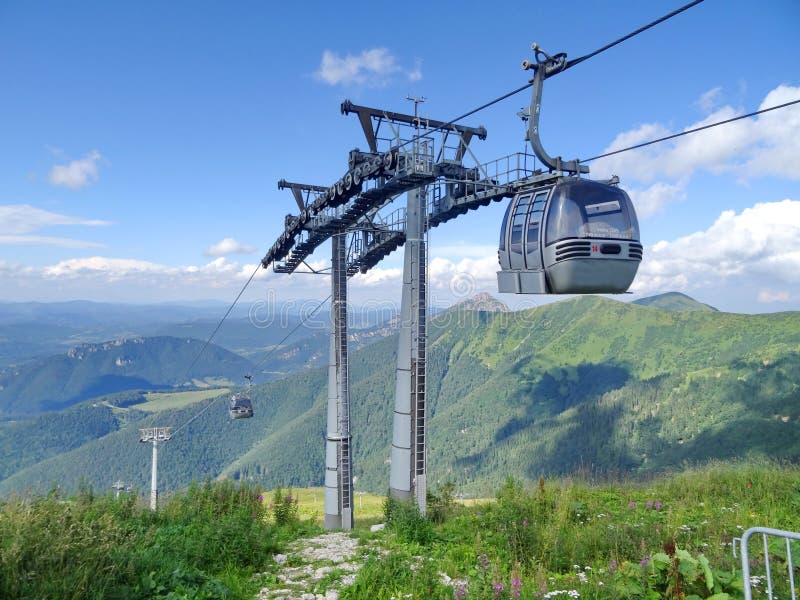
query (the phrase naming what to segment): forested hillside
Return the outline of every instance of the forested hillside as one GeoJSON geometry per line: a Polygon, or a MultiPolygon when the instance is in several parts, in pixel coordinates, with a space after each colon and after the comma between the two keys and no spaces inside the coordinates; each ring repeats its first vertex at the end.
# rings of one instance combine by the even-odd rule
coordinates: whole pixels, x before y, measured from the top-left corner
{"type": "MultiPolygon", "coordinates": [[[[664,310],[597,297],[580,297],[524,312],[492,313],[463,310],[446,311],[431,320],[428,357],[429,481],[453,480],[466,493],[486,493],[509,475],[522,479],[584,471],[600,477],[610,475],[645,476],[689,462],[759,455],[800,461],[800,314],[739,315],[709,311],[664,310]]],[[[163,449],[160,469],[166,489],[185,485],[192,479],[220,476],[254,479],[264,484],[316,485],[322,483],[327,373],[317,368],[254,388],[255,418],[230,422],[222,399],[180,431],[163,449]]],[[[149,449],[137,444],[137,428],[149,425],[182,426],[206,404],[200,403],[179,410],[145,413],[129,407],[124,426],[69,452],[32,463],[0,483],[0,493],[59,482],[69,485],[81,476],[104,487],[119,478],[145,485],[149,474],[149,449]]],[[[391,336],[350,355],[354,466],[359,488],[381,492],[387,488],[396,338],[391,336]]]]}
{"type": "Polygon", "coordinates": [[[210,382],[232,381],[239,382],[244,374],[253,370],[250,361],[215,345],[209,345],[193,365],[203,343],[197,340],[171,337],[153,337],[115,340],[99,344],[81,344],[62,354],[0,371],[0,417],[4,419],[18,418],[66,408],[87,399],[126,390],[163,388],[188,384],[195,385],[210,382]]]}

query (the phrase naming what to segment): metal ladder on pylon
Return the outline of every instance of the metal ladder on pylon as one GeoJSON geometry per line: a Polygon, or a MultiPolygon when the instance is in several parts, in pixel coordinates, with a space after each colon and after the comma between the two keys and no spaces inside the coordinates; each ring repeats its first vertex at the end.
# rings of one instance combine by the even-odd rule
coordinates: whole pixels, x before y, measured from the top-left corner
{"type": "MultiPolygon", "coordinates": [[[[339,486],[340,494],[340,513],[344,518],[346,514],[352,517],[352,477],[349,390],[348,342],[347,321],[347,276],[345,270],[341,268],[341,272],[336,274],[337,298],[334,314],[335,321],[334,326],[338,334],[336,342],[339,367],[339,398],[340,402],[338,418],[339,441],[338,446],[338,462],[340,482],[339,486]]],[[[337,250],[339,254],[340,264],[345,265],[347,248],[345,243],[340,243],[337,250]]],[[[344,528],[349,528],[347,523],[343,523],[344,528]]]]}
{"type": "Polygon", "coordinates": [[[426,243],[419,245],[418,269],[419,292],[418,296],[417,347],[414,368],[414,422],[413,426],[414,436],[414,469],[412,475],[414,479],[418,505],[423,513],[425,513],[426,481],[426,348],[427,332],[426,328],[427,304],[427,272],[426,243]]]}

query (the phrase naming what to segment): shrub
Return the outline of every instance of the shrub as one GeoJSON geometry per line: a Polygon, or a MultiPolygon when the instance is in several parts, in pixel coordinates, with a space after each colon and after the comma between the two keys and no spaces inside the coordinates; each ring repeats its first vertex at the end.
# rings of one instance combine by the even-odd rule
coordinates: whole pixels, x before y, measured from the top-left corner
{"type": "Polygon", "coordinates": [[[424,546],[430,545],[435,537],[434,529],[430,520],[421,514],[413,499],[405,500],[399,500],[387,495],[384,504],[384,517],[387,527],[395,533],[401,541],[418,544],[424,546]]]}

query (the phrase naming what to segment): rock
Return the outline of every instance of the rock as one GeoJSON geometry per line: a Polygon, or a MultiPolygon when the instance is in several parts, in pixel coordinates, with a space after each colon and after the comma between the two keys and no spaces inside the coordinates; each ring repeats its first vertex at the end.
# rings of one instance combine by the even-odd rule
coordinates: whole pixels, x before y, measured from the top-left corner
{"type": "Polygon", "coordinates": [[[287,555],[283,554],[277,554],[273,556],[273,559],[277,564],[282,565],[287,561],[287,555]]]}
{"type": "Polygon", "coordinates": [[[381,523],[379,524],[373,525],[370,527],[370,531],[373,532],[381,531],[385,529],[385,523],[381,523]]]}

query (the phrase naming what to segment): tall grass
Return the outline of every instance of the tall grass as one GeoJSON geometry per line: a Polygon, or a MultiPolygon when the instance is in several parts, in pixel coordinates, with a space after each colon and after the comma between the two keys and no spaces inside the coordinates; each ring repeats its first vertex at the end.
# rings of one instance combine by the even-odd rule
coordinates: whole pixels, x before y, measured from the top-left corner
{"type": "MultiPolygon", "coordinates": [[[[758,525],[800,532],[800,470],[795,466],[763,463],[730,465],[713,464],[649,482],[595,485],[575,480],[543,480],[527,486],[509,478],[497,493],[496,500],[472,507],[453,506],[443,524],[430,524],[431,536],[413,538],[408,532],[410,524],[418,531],[426,530],[407,519],[397,521],[393,553],[424,556],[434,570],[463,583],[451,586],[449,597],[458,600],[466,598],[552,598],[572,592],[583,598],[740,598],[742,584],[738,559],[733,558],[731,542],[748,528],[758,525]]],[[[370,572],[365,570],[357,579],[361,590],[379,587],[379,581],[366,582],[370,572]]],[[[409,588],[395,590],[398,598],[414,592],[409,588]]],[[[348,597],[369,598],[367,593],[348,597]]],[[[800,556],[800,543],[794,551],[800,556]]]]}
{"type": "Polygon", "coordinates": [[[278,526],[268,520],[261,490],[245,484],[237,485],[227,481],[192,485],[185,493],[174,496],[157,514],[148,510],[135,494],[114,499],[111,495],[98,497],[85,489],[73,497],[61,497],[56,491],[42,498],[8,500],[0,504],[0,597],[49,599],[124,598],[252,598],[258,588],[251,575],[267,564],[271,554],[282,549],[287,541],[308,531],[296,523],[278,526]]]}

